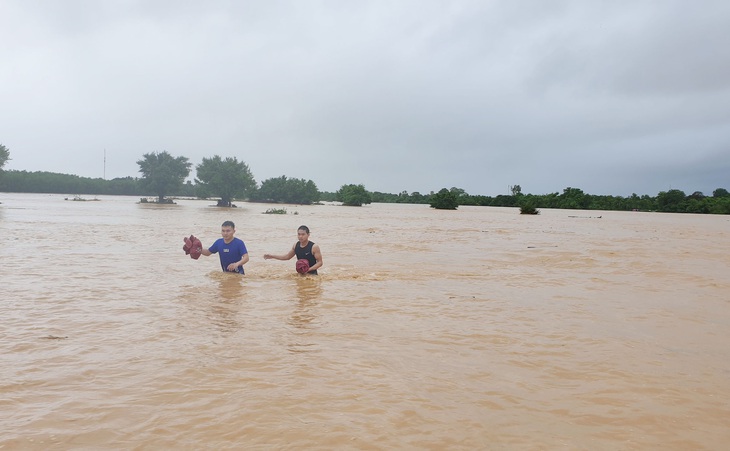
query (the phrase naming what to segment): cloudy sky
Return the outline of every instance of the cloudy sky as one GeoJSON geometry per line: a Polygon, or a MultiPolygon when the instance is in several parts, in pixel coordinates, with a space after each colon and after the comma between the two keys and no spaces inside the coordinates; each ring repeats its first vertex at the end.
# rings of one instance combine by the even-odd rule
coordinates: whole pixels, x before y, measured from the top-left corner
{"type": "Polygon", "coordinates": [[[88,177],[139,177],[137,161],[146,153],[164,151],[188,158],[195,165],[214,154],[246,161],[258,182],[282,175],[313,180],[321,190],[334,191],[344,184],[363,183],[369,191],[426,193],[456,186],[472,194],[505,195],[510,185],[520,184],[524,193],[544,194],[575,186],[591,194],[655,194],[671,189],[710,194],[716,187],[730,188],[730,4],[728,0],[605,0],[352,1],[0,0],[0,142],[10,149],[12,159],[4,169],[63,172],[88,177]]]}

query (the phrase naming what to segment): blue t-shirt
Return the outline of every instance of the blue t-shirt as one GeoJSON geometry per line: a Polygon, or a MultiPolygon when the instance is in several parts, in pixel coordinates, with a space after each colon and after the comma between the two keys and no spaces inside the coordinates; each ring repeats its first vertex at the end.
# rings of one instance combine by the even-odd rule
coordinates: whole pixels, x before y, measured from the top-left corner
{"type": "MultiPolygon", "coordinates": [[[[239,262],[243,256],[248,253],[244,243],[241,239],[234,237],[230,243],[225,243],[224,239],[222,238],[217,239],[214,243],[208,250],[212,253],[219,253],[220,261],[223,271],[227,271],[228,264],[239,262]]],[[[244,273],[243,266],[238,266],[235,271],[243,275],[244,273]]]]}

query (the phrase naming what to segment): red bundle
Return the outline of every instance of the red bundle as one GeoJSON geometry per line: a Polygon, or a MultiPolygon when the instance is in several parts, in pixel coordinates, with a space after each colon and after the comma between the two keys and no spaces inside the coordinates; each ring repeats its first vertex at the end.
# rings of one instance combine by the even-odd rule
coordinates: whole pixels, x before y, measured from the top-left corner
{"type": "Polygon", "coordinates": [[[296,271],[301,274],[306,274],[309,270],[310,267],[307,259],[300,259],[296,261],[296,271]]]}
{"type": "Polygon", "coordinates": [[[185,237],[184,240],[185,244],[182,249],[185,251],[186,255],[190,255],[191,258],[196,259],[200,257],[202,250],[202,244],[200,240],[196,237],[194,235],[190,235],[190,237],[185,237]]]}

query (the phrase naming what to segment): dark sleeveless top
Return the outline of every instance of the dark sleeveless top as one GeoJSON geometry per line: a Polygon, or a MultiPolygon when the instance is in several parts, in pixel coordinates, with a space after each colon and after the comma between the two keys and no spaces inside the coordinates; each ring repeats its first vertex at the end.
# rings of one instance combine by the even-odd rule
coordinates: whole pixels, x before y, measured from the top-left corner
{"type": "MultiPolygon", "coordinates": [[[[313,254],[312,249],[315,242],[309,241],[305,247],[301,247],[299,242],[297,241],[294,247],[297,260],[302,259],[306,259],[309,263],[310,267],[316,264],[316,259],[313,254]]],[[[317,274],[317,270],[313,270],[308,272],[308,274],[317,274]]]]}

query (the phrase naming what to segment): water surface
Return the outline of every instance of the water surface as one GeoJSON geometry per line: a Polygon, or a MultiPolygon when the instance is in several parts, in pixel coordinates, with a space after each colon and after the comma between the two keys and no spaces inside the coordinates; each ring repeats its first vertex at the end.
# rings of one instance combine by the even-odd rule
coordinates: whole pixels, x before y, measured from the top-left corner
{"type": "Polygon", "coordinates": [[[234,209],[220,209],[210,201],[182,200],[167,206],[138,204],[135,197],[100,196],[98,201],[72,202],[59,195],[1,193],[0,198],[0,278],[4,293],[0,298],[0,449],[637,449],[724,449],[730,440],[730,217],[630,212],[543,210],[539,216],[523,216],[513,208],[461,207],[456,211],[437,211],[423,205],[287,206],[288,215],[261,214],[274,205],[241,203],[234,209]],[[182,252],[183,237],[195,233],[207,246],[220,236],[220,223],[232,219],[251,253],[244,277],[221,272],[217,256],[192,260],[182,252]],[[307,224],[326,261],[319,277],[299,277],[293,263],[262,259],[264,253],[285,253],[296,240],[296,227],[307,224]]]}

